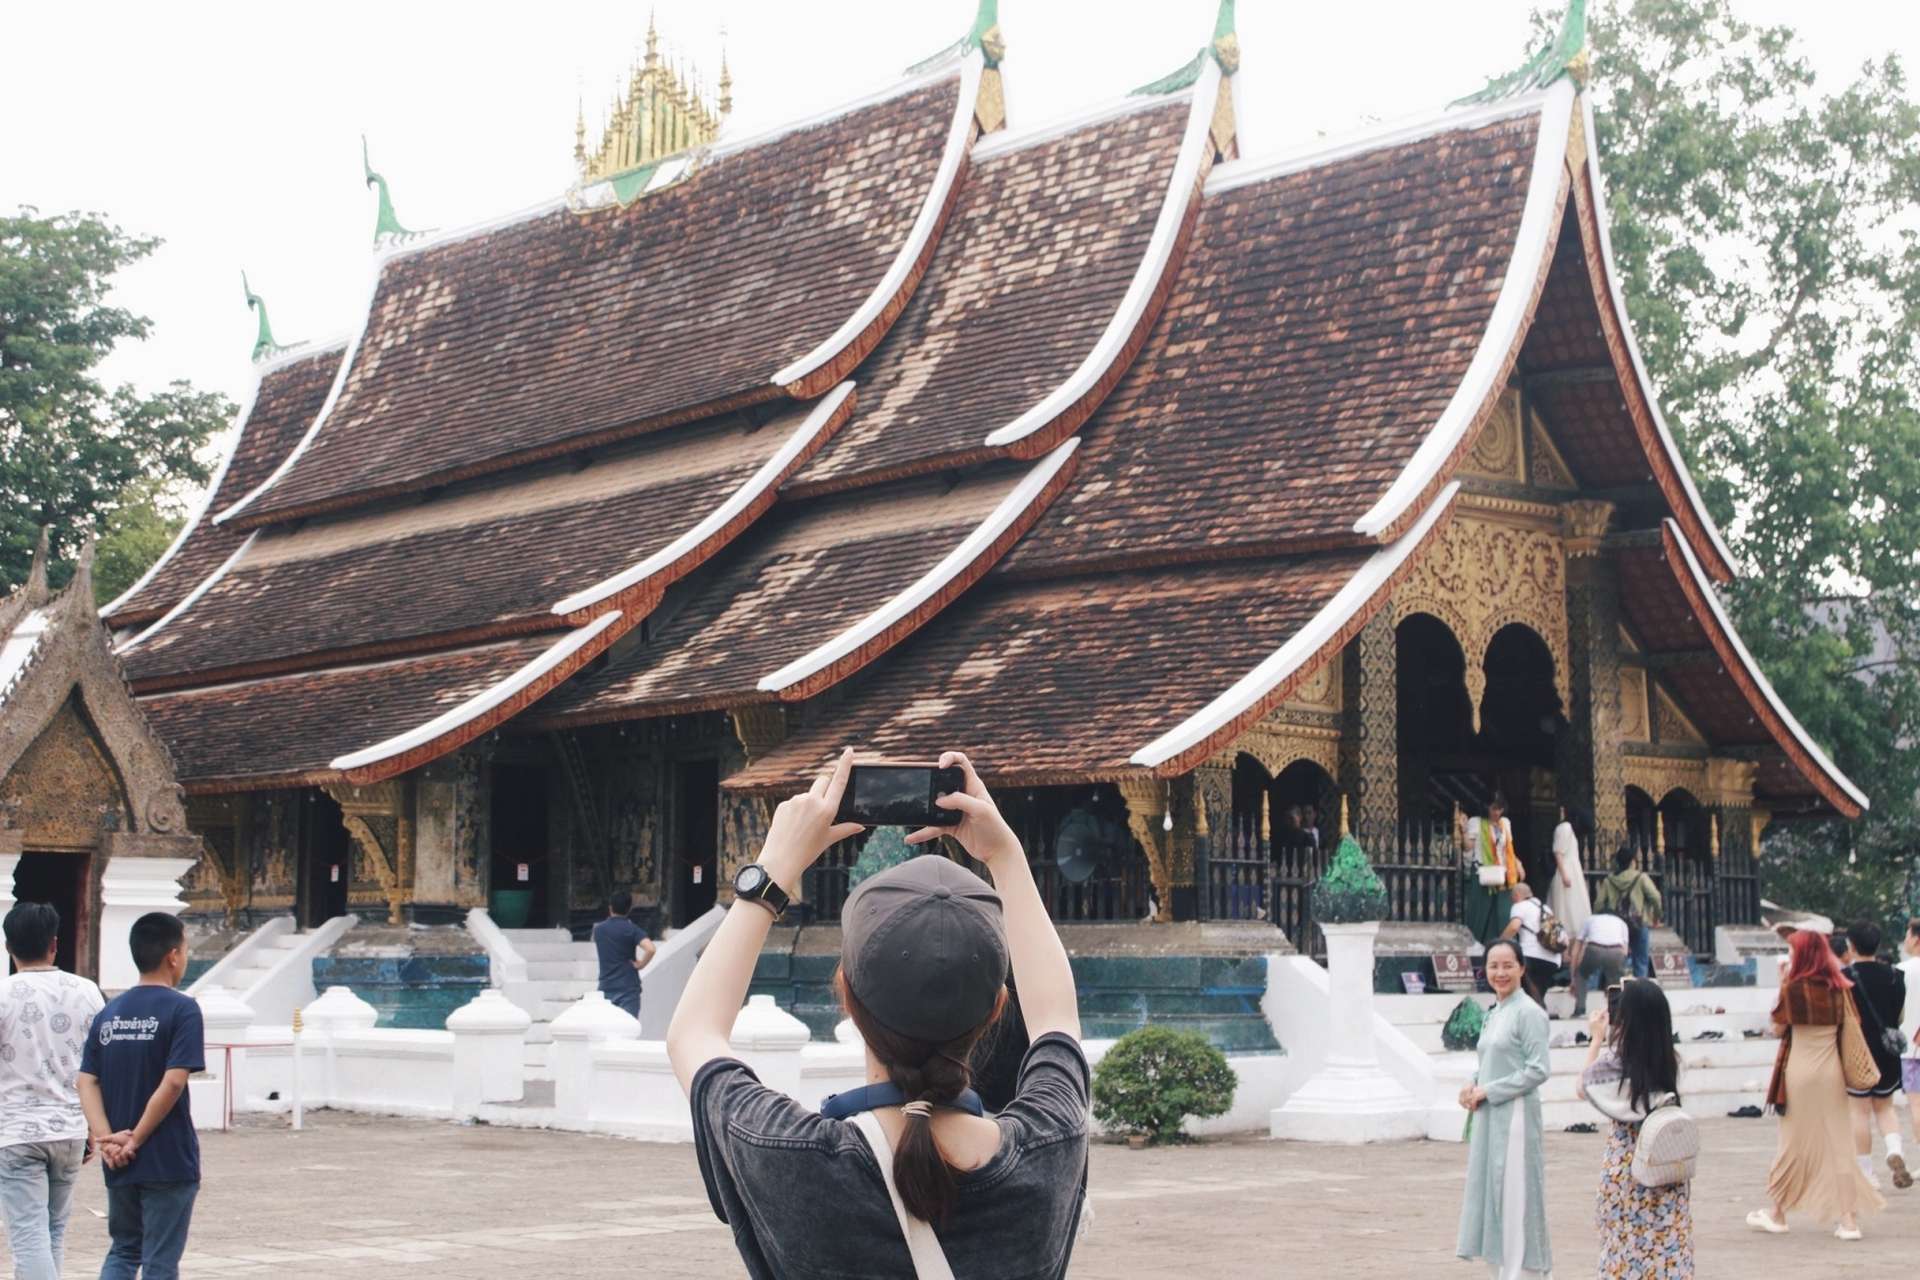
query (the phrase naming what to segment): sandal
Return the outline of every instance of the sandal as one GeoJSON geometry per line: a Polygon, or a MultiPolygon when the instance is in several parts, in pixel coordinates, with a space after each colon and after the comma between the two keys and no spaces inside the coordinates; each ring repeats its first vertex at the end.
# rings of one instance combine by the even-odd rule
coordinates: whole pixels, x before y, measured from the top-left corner
{"type": "Polygon", "coordinates": [[[1732,1118],[1759,1118],[1764,1114],[1762,1108],[1748,1104],[1729,1112],[1728,1116],[1732,1118]]]}
{"type": "Polygon", "coordinates": [[[1834,1233],[1837,1238],[1844,1241],[1858,1241],[1863,1239],[1863,1232],[1857,1227],[1850,1228],[1843,1226],[1837,1226],[1834,1233]]]}
{"type": "Polygon", "coordinates": [[[1889,1153],[1886,1158],[1887,1165],[1891,1171],[1893,1186],[1898,1189],[1909,1189],[1913,1184],[1914,1180],[1901,1153],[1889,1153]]]}
{"type": "Polygon", "coordinates": [[[1787,1234],[1790,1229],[1787,1224],[1776,1222],[1767,1210],[1759,1209],[1749,1213],[1745,1219],[1747,1226],[1772,1234],[1787,1234]]]}
{"type": "Polygon", "coordinates": [[[1596,1124],[1589,1122],[1577,1122],[1567,1126],[1563,1132],[1581,1134],[1592,1134],[1597,1132],[1596,1124]]]}

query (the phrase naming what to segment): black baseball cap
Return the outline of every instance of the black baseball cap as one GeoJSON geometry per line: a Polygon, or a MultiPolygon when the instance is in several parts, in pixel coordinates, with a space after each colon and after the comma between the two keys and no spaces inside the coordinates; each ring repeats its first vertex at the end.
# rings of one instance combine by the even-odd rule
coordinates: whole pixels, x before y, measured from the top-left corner
{"type": "Polygon", "coordinates": [[[884,1027],[904,1037],[935,1043],[951,1041],[980,1025],[992,1014],[1007,978],[1009,964],[1001,901],[994,889],[978,876],[940,855],[924,855],[870,877],[854,891],[842,908],[842,966],[844,978],[861,1005],[884,1027]]]}

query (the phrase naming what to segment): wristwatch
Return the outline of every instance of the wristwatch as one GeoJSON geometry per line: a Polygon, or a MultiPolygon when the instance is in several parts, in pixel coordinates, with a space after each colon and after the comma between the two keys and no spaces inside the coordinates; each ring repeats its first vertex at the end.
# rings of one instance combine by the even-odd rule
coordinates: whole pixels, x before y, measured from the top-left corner
{"type": "Polygon", "coordinates": [[[771,876],[762,865],[755,863],[744,866],[736,873],[734,884],[736,900],[755,902],[767,908],[777,921],[783,914],[790,902],[790,896],[775,883],[771,876]]]}

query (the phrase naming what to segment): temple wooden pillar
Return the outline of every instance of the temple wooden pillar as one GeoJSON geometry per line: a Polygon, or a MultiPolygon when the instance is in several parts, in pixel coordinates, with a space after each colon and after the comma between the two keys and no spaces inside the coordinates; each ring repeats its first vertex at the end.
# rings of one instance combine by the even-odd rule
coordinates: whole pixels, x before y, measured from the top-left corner
{"type": "Polygon", "coordinates": [[[1342,653],[1345,698],[1339,756],[1339,785],[1347,797],[1349,828],[1361,845],[1375,858],[1385,857],[1398,848],[1399,802],[1399,752],[1396,630],[1388,611],[1381,611],[1364,627],[1342,653]]]}
{"type": "Polygon", "coordinates": [[[1601,545],[1614,510],[1610,503],[1582,500],[1563,506],[1563,526],[1568,560],[1567,593],[1571,687],[1568,730],[1560,736],[1557,766],[1567,800],[1591,812],[1596,827],[1591,849],[1583,852],[1584,861],[1592,869],[1604,869],[1612,852],[1628,834],[1620,732],[1620,599],[1617,566],[1601,545]]]}

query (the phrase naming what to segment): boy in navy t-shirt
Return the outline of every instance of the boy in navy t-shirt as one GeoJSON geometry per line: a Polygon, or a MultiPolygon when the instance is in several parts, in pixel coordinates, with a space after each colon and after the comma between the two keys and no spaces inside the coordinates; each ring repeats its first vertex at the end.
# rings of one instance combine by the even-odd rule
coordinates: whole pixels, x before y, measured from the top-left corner
{"type": "Polygon", "coordinates": [[[187,1089],[188,1075],[204,1069],[203,1024],[198,1002],[174,990],[186,970],[188,949],[182,924],[167,913],[149,913],[135,922],[130,932],[131,954],[141,974],[140,983],[107,1003],[95,1018],[84,1049],[77,1085],[94,1144],[102,1155],[109,1203],[108,1226],[111,1242],[100,1280],[176,1280],[200,1179],[199,1147],[191,1116],[187,1089]]]}

